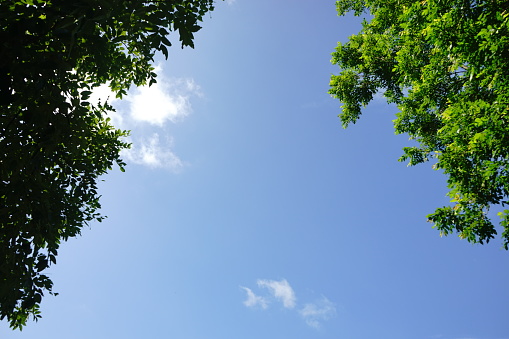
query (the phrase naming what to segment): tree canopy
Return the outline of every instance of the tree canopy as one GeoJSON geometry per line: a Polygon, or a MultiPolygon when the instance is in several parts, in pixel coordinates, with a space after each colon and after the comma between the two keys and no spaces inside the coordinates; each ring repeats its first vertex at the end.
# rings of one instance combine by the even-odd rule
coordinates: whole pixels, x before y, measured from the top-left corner
{"type": "Polygon", "coordinates": [[[107,83],[119,98],[125,95],[131,85],[154,84],[156,75],[152,64],[156,52],[160,50],[167,58],[170,42],[167,37],[171,31],[177,32],[182,46],[193,46],[194,33],[200,29],[199,22],[205,14],[213,9],[213,0],[157,0],[153,1],[121,0],[2,0],[0,4],[0,319],[7,319],[13,329],[22,328],[30,317],[40,319],[40,303],[45,292],[52,294],[53,283],[43,271],[55,263],[60,242],[80,234],[81,228],[94,220],[101,221],[99,197],[97,190],[98,178],[117,164],[123,169],[124,164],[120,157],[120,151],[130,146],[123,138],[129,133],[112,127],[106,114],[113,109],[107,102],[92,104],[88,101],[94,87],[107,83]]]}
{"type": "Polygon", "coordinates": [[[342,110],[339,116],[344,127],[356,122],[361,114],[361,108],[373,100],[375,94],[382,93],[388,102],[397,105],[398,111],[394,124],[396,133],[405,133],[417,143],[405,148],[400,161],[408,161],[411,166],[433,160],[433,167],[447,175],[450,205],[437,208],[427,219],[444,235],[455,233],[473,243],[486,243],[497,235],[497,227],[492,220],[497,211],[503,244],[507,251],[509,247],[509,210],[503,207],[509,202],[509,2],[498,0],[342,0],[335,2],[340,16],[352,10],[356,16],[366,13],[370,21],[364,20],[362,30],[344,43],[339,42],[331,61],[340,67],[340,73],[331,77],[329,93],[342,102],[342,110]]]}

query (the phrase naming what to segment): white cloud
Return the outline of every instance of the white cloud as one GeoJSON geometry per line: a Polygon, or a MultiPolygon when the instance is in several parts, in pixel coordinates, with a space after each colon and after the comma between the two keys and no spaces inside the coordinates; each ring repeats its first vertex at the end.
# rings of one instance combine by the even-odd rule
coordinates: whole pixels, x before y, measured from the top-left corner
{"type": "Polygon", "coordinates": [[[192,79],[184,78],[166,78],[162,72],[162,68],[159,64],[154,70],[158,73],[157,82],[151,86],[144,86],[130,90],[124,100],[119,100],[106,84],[94,89],[90,99],[91,103],[103,102],[107,101],[116,108],[116,112],[108,113],[113,125],[120,129],[131,131],[131,137],[132,149],[123,151],[122,155],[127,162],[143,165],[153,168],[163,168],[178,171],[184,167],[183,161],[173,151],[173,140],[170,136],[166,136],[166,130],[165,126],[169,123],[175,123],[180,121],[192,112],[190,98],[196,96],[201,96],[200,88],[192,79]]]}
{"type": "Polygon", "coordinates": [[[266,309],[268,306],[268,302],[266,298],[254,294],[252,290],[246,287],[240,287],[245,290],[247,294],[247,299],[243,302],[245,306],[250,307],[254,307],[258,305],[263,309],[266,309]]]}
{"type": "MultiPolygon", "coordinates": [[[[89,100],[92,104],[96,104],[100,102],[103,103],[108,102],[108,104],[113,105],[119,102],[114,92],[112,92],[108,84],[103,84],[93,89],[89,100]]],[[[108,112],[108,116],[109,116],[113,125],[118,128],[123,129],[124,121],[123,115],[118,111],[114,111],[112,112],[108,112]]]]}
{"type": "Polygon", "coordinates": [[[158,133],[154,133],[148,138],[143,138],[134,142],[131,149],[123,151],[122,156],[128,161],[137,164],[145,165],[152,168],[165,168],[177,172],[182,169],[184,165],[180,158],[172,151],[172,139],[168,137],[165,143],[161,143],[158,133]]]}
{"type": "Polygon", "coordinates": [[[336,314],[336,309],[333,303],[323,296],[318,302],[314,303],[307,303],[299,312],[300,314],[308,325],[315,328],[319,328],[322,321],[328,320],[336,314]]]}
{"type": "Polygon", "coordinates": [[[130,104],[130,114],[133,120],[145,122],[154,125],[163,126],[167,121],[176,122],[188,115],[191,111],[191,106],[189,100],[192,94],[199,94],[199,88],[192,80],[186,79],[174,79],[170,82],[160,75],[158,82],[150,86],[142,86],[134,90],[127,96],[127,100],[130,104]]]}
{"type": "Polygon", "coordinates": [[[107,100],[110,104],[114,101],[118,100],[115,95],[107,84],[103,84],[91,90],[93,91],[89,99],[90,102],[95,104],[96,103],[100,101],[103,103],[107,100]]]}
{"type": "Polygon", "coordinates": [[[296,299],[295,294],[292,288],[287,281],[284,279],[280,281],[268,280],[258,280],[257,283],[259,287],[264,287],[270,290],[270,291],[275,298],[280,300],[283,304],[285,308],[294,308],[296,303],[296,299]]]}

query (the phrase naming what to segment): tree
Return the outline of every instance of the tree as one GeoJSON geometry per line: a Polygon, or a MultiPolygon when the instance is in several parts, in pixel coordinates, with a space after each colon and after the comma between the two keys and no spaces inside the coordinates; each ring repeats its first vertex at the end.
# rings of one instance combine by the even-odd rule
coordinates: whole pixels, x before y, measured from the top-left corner
{"type": "Polygon", "coordinates": [[[340,116],[344,128],[361,117],[361,107],[369,103],[376,93],[382,93],[389,103],[397,105],[399,111],[394,123],[396,133],[406,133],[418,146],[405,147],[400,161],[409,161],[409,165],[415,165],[433,159],[433,167],[447,175],[451,204],[437,209],[427,217],[443,235],[457,232],[459,236],[473,243],[486,243],[497,234],[490,209],[497,209],[503,231],[501,235],[505,249],[509,248],[509,210],[503,208],[509,202],[509,1],[494,0],[340,0],[335,3],[340,16],[352,10],[358,16],[367,11],[372,20],[363,22],[363,27],[359,34],[351,36],[346,44],[338,43],[331,62],[340,66],[340,73],[331,77],[329,93],[343,103],[340,116]]]}
{"type": "Polygon", "coordinates": [[[128,132],[115,129],[106,114],[113,109],[107,102],[92,104],[87,101],[95,87],[107,83],[119,98],[125,95],[130,85],[154,84],[156,75],[152,64],[156,52],[160,50],[167,58],[170,42],[167,37],[170,31],[178,32],[182,46],[193,46],[193,34],[200,29],[198,23],[207,12],[213,10],[213,0],[1,0],[0,5],[0,319],[7,319],[13,329],[22,328],[31,315],[36,321],[40,316],[40,303],[45,292],[52,294],[53,283],[43,271],[55,263],[60,242],[78,235],[83,227],[94,220],[101,221],[99,197],[97,190],[97,180],[117,163],[123,171],[124,164],[120,157],[120,151],[130,146],[123,139],[128,132]]]}

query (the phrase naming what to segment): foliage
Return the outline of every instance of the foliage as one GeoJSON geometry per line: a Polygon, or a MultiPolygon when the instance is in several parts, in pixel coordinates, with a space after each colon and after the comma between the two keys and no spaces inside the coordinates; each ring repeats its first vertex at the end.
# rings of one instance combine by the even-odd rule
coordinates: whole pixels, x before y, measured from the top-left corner
{"type": "Polygon", "coordinates": [[[193,46],[193,34],[200,29],[198,23],[207,12],[213,9],[213,0],[156,0],[152,1],[122,0],[1,0],[0,8],[0,319],[6,318],[13,329],[22,328],[31,315],[36,321],[40,316],[39,306],[45,291],[52,294],[53,282],[42,272],[55,262],[60,242],[79,234],[82,227],[94,220],[102,221],[96,181],[116,163],[123,169],[124,164],[120,158],[120,151],[130,146],[122,140],[128,132],[115,129],[105,114],[114,109],[105,102],[93,105],[87,101],[93,89],[107,82],[118,97],[125,95],[130,85],[154,84],[156,75],[151,64],[157,50],[168,56],[167,49],[171,44],[167,37],[170,31],[178,32],[182,46],[193,46]]]}
{"type": "Polygon", "coordinates": [[[419,146],[405,147],[400,161],[409,161],[409,166],[435,159],[433,167],[447,175],[451,205],[439,208],[427,217],[443,236],[457,231],[460,237],[474,243],[486,243],[498,233],[488,213],[491,206],[500,209],[503,245],[507,251],[509,244],[509,210],[503,207],[508,203],[509,179],[509,2],[497,0],[340,0],[335,3],[340,16],[352,10],[357,16],[366,11],[372,20],[364,20],[361,32],[350,37],[348,43],[338,43],[331,62],[340,66],[340,74],[332,76],[329,93],[343,103],[340,118],[344,127],[355,122],[361,116],[361,107],[369,103],[377,93],[383,93],[388,102],[396,104],[399,110],[394,123],[396,133],[407,133],[419,146]]]}

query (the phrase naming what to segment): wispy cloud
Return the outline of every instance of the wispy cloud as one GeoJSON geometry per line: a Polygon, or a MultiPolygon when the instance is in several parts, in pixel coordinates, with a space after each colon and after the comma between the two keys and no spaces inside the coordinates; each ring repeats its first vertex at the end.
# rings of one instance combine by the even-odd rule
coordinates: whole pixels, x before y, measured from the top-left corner
{"type": "Polygon", "coordinates": [[[144,137],[140,138],[135,142],[133,142],[132,148],[124,151],[122,155],[126,160],[136,164],[145,165],[152,168],[165,168],[177,172],[185,166],[182,161],[172,150],[172,139],[169,137],[166,138],[166,142],[161,142],[158,133],[154,133],[148,138],[144,137]]]}
{"type": "Polygon", "coordinates": [[[294,292],[292,288],[286,280],[284,279],[280,281],[268,280],[261,280],[261,279],[257,281],[257,286],[267,288],[276,299],[280,300],[285,308],[294,308],[296,303],[296,297],[294,292]]]}
{"type": "Polygon", "coordinates": [[[322,321],[328,320],[336,314],[336,309],[334,304],[323,296],[320,300],[314,303],[307,303],[299,312],[309,326],[316,328],[320,327],[322,321]]]}
{"type": "Polygon", "coordinates": [[[191,101],[192,96],[201,96],[200,88],[192,79],[180,78],[168,78],[164,76],[161,65],[155,68],[158,75],[157,82],[151,86],[144,86],[130,90],[124,100],[117,100],[107,85],[100,86],[94,90],[90,100],[93,103],[108,101],[109,104],[113,105],[116,111],[109,114],[113,124],[116,128],[131,130],[131,136],[128,141],[132,143],[132,148],[122,153],[124,159],[128,162],[147,166],[153,168],[160,168],[167,169],[177,172],[184,167],[184,163],[173,150],[173,139],[167,135],[165,128],[167,124],[181,121],[192,112],[191,101]]]}
{"type": "Polygon", "coordinates": [[[240,287],[245,290],[247,295],[247,299],[243,302],[245,306],[250,307],[254,307],[259,306],[263,309],[266,309],[268,306],[268,302],[266,298],[257,295],[250,289],[246,287],[240,287]]]}
{"type": "Polygon", "coordinates": [[[286,279],[276,280],[258,279],[257,282],[258,287],[263,290],[268,290],[265,295],[258,295],[251,289],[247,287],[241,287],[246,293],[246,299],[243,303],[246,307],[253,308],[258,307],[264,310],[267,309],[272,301],[277,301],[282,303],[286,309],[293,310],[304,320],[307,325],[316,329],[320,328],[323,322],[330,319],[336,315],[336,309],[334,304],[324,296],[320,299],[312,303],[305,303],[303,307],[298,307],[296,295],[294,290],[286,279]]]}

